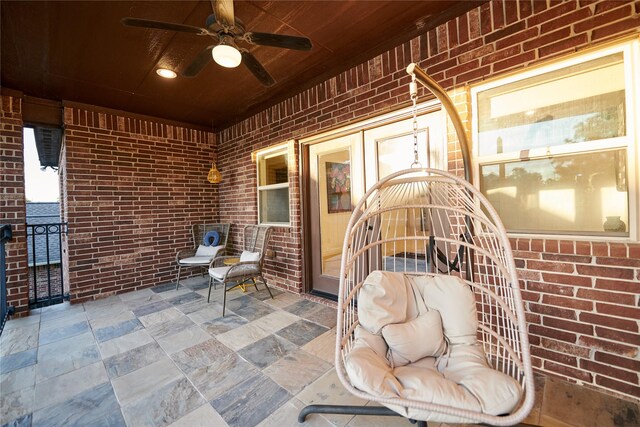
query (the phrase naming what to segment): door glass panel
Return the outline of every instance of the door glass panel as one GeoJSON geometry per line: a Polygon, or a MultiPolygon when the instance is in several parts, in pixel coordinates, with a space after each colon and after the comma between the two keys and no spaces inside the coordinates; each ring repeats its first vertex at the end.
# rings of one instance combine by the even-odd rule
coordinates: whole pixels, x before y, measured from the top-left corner
{"type": "MultiPolygon", "coordinates": [[[[382,179],[391,174],[410,167],[414,160],[413,143],[414,145],[413,133],[396,135],[386,138],[377,140],[378,166],[378,180],[382,179]]],[[[429,167],[430,161],[428,148],[428,129],[421,129],[418,133],[418,160],[423,167],[429,167]]]]}
{"type": "Polygon", "coordinates": [[[351,183],[351,157],[349,149],[342,149],[336,152],[318,154],[318,185],[319,195],[322,274],[338,278],[340,268],[342,247],[346,229],[353,207],[353,199],[351,183]]]}

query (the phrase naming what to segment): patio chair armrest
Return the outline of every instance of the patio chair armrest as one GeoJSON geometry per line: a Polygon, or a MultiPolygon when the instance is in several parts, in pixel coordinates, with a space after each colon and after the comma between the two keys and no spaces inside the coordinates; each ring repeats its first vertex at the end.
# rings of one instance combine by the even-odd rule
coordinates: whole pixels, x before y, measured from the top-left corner
{"type": "Polygon", "coordinates": [[[247,261],[243,262],[239,262],[232,265],[230,269],[226,272],[225,278],[230,277],[228,278],[247,276],[256,275],[260,274],[259,261],[247,261]]]}
{"type": "Polygon", "coordinates": [[[176,262],[179,262],[179,260],[185,258],[195,256],[196,251],[195,247],[191,249],[187,249],[181,250],[176,253],[176,262]]]}

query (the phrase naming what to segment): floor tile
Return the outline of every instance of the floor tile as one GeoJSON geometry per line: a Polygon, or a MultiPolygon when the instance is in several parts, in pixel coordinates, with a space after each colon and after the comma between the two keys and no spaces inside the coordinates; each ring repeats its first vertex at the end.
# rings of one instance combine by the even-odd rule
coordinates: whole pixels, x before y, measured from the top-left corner
{"type": "Polygon", "coordinates": [[[199,368],[207,367],[219,359],[232,353],[230,349],[215,339],[213,338],[170,355],[173,360],[182,371],[188,374],[199,368]]]}
{"type": "Polygon", "coordinates": [[[301,319],[299,317],[290,313],[281,310],[277,310],[257,320],[255,324],[261,328],[271,333],[275,333],[283,328],[301,319]]]}
{"type": "Polygon", "coordinates": [[[25,317],[17,318],[6,321],[5,326],[4,325],[3,336],[6,331],[23,327],[30,326],[40,323],[40,313],[34,313],[34,310],[31,310],[29,315],[25,317]]]}
{"type": "Polygon", "coordinates": [[[194,291],[202,290],[204,289],[208,289],[208,281],[206,280],[200,283],[199,283],[187,285],[188,288],[194,291]]]}
{"type": "Polygon", "coordinates": [[[218,318],[222,316],[222,305],[216,302],[212,302],[198,311],[191,312],[188,317],[197,324],[200,325],[218,318]]]}
{"type": "Polygon", "coordinates": [[[178,290],[173,289],[158,293],[159,296],[166,300],[167,300],[183,295],[193,293],[191,289],[184,287],[181,286],[178,290]]]}
{"type": "Polygon", "coordinates": [[[254,323],[249,323],[216,336],[217,339],[228,347],[235,351],[237,351],[244,347],[257,341],[271,334],[254,323]]]}
{"type": "Polygon", "coordinates": [[[207,400],[213,399],[225,394],[234,386],[259,374],[259,370],[249,363],[245,361],[235,353],[220,357],[214,361],[210,365],[196,369],[188,373],[188,377],[207,400]]]}
{"type": "Polygon", "coordinates": [[[204,323],[200,325],[203,329],[212,335],[216,335],[224,333],[237,328],[248,323],[249,321],[243,318],[232,313],[228,313],[223,317],[219,317],[204,323]]]}
{"type": "Polygon", "coordinates": [[[35,323],[33,324],[26,324],[19,328],[8,329],[3,331],[0,337],[0,356],[23,352],[27,350],[35,348],[38,346],[39,331],[39,323],[35,323]]]}
{"type": "Polygon", "coordinates": [[[147,288],[136,291],[123,293],[119,295],[121,301],[126,303],[130,301],[152,298],[155,294],[151,289],[147,288]]]}
{"type": "Polygon", "coordinates": [[[195,292],[189,292],[166,300],[168,303],[175,305],[179,305],[187,303],[190,303],[198,300],[203,299],[203,296],[198,294],[195,292]]]}
{"type": "Polygon", "coordinates": [[[171,354],[180,351],[197,344],[211,339],[211,335],[203,331],[200,327],[193,325],[182,330],[172,335],[157,338],[157,341],[166,353],[171,354]]]}
{"type": "Polygon", "coordinates": [[[32,414],[30,413],[31,414],[24,415],[14,420],[7,423],[3,424],[3,427],[32,427],[32,414]]]}
{"type": "Polygon", "coordinates": [[[147,426],[152,427],[167,425],[181,418],[192,411],[206,403],[204,399],[190,383],[187,378],[182,377],[158,388],[154,390],[148,395],[126,404],[122,409],[128,425],[139,427],[147,426]]]}
{"type": "Polygon", "coordinates": [[[310,341],[326,332],[329,329],[308,321],[301,320],[282,329],[275,334],[290,341],[299,346],[302,346],[306,344],[310,341]]]}
{"type": "Polygon", "coordinates": [[[209,304],[214,304],[214,301],[211,301],[211,303],[207,303],[206,296],[201,299],[197,300],[187,303],[176,306],[175,308],[184,314],[188,315],[192,313],[203,309],[209,307],[209,304]]]}
{"type": "Polygon", "coordinates": [[[335,360],[336,332],[334,327],[333,328],[305,344],[302,349],[315,356],[331,364],[334,364],[335,360]]]}
{"type": "Polygon", "coordinates": [[[263,370],[263,373],[270,377],[282,387],[289,391],[293,396],[300,391],[307,385],[311,383],[331,369],[332,365],[302,350],[293,350],[280,359],[263,370]]]}
{"type": "Polygon", "coordinates": [[[23,417],[30,414],[33,410],[34,394],[34,388],[26,387],[11,393],[0,393],[0,426],[15,421],[15,425],[24,424],[25,420],[23,417]]]}
{"type": "Polygon", "coordinates": [[[158,300],[160,301],[155,301],[148,304],[142,305],[132,310],[136,317],[140,317],[144,316],[167,309],[173,306],[164,300],[158,300]]]}
{"type": "Polygon", "coordinates": [[[94,331],[112,326],[130,320],[137,318],[136,317],[131,310],[128,310],[115,313],[113,315],[95,318],[89,321],[91,327],[94,331]]]}
{"type": "Polygon", "coordinates": [[[126,335],[137,330],[143,329],[144,327],[138,319],[130,319],[116,324],[99,329],[94,329],[94,333],[97,341],[99,342],[103,342],[117,338],[121,336],[126,335]]]}
{"type": "Polygon", "coordinates": [[[302,300],[302,299],[299,295],[287,292],[283,292],[283,293],[279,295],[273,299],[265,299],[264,302],[269,305],[278,308],[282,308],[290,306],[302,300]]]}
{"type": "Polygon", "coordinates": [[[66,313],[62,316],[52,318],[42,317],[40,325],[40,329],[51,329],[58,328],[69,325],[81,322],[87,320],[86,312],[82,311],[77,311],[73,312],[66,313]]]}
{"type": "Polygon", "coordinates": [[[68,302],[64,302],[64,303],[42,308],[40,316],[41,316],[41,321],[46,321],[54,319],[60,317],[66,317],[72,314],[85,311],[83,304],[78,304],[72,305],[68,302]]]}
{"type": "Polygon", "coordinates": [[[328,328],[332,328],[336,326],[337,322],[337,310],[326,306],[319,305],[316,309],[306,315],[306,319],[319,324],[328,328]]]}
{"type": "Polygon", "coordinates": [[[211,404],[227,423],[231,427],[253,427],[273,413],[291,398],[291,395],[268,377],[262,374],[259,374],[237,385],[219,397],[211,401],[211,404]]]}
{"type": "Polygon", "coordinates": [[[261,369],[265,368],[284,356],[289,352],[297,349],[297,346],[286,340],[274,335],[269,335],[256,342],[245,347],[238,352],[239,355],[261,369]]]}
{"type": "Polygon", "coordinates": [[[148,328],[147,330],[151,336],[158,340],[177,333],[189,327],[195,326],[195,323],[185,315],[183,315],[170,321],[159,324],[154,325],[148,328]]]}
{"type": "Polygon", "coordinates": [[[107,305],[103,304],[90,309],[87,309],[86,314],[88,319],[92,320],[100,318],[112,318],[117,316],[123,313],[130,311],[127,305],[117,301],[116,299],[113,303],[107,305]]]}
{"type": "Polygon", "coordinates": [[[40,383],[36,383],[35,392],[34,409],[36,410],[60,403],[73,397],[91,388],[108,381],[108,378],[102,361],[72,371],[47,380],[40,383]]]}
{"type": "Polygon", "coordinates": [[[37,348],[32,349],[23,351],[0,357],[0,374],[5,374],[15,370],[23,368],[35,364],[37,360],[37,348]]]}
{"type": "Polygon", "coordinates": [[[46,345],[40,346],[38,353],[38,362],[36,366],[36,378],[38,382],[57,376],[94,363],[101,360],[100,353],[93,336],[90,331],[82,334],[78,335],[46,345]]]}
{"type": "Polygon", "coordinates": [[[168,427],[226,427],[227,425],[223,419],[213,408],[209,403],[203,405],[174,422],[168,427]]]}
{"type": "Polygon", "coordinates": [[[130,373],[136,370],[152,364],[166,357],[165,353],[155,341],[147,344],[140,346],[126,352],[115,355],[104,360],[108,376],[113,379],[130,373]]]}
{"type": "Polygon", "coordinates": [[[158,285],[151,288],[149,289],[155,293],[160,293],[165,292],[170,290],[174,290],[176,286],[175,283],[165,283],[167,284],[158,285]]]}
{"type": "MultiPolygon", "coordinates": [[[[155,302],[164,300],[160,295],[153,292],[149,290],[149,294],[138,297],[140,298],[130,299],[122,302],[129,310],[133,310],[145,305],[155,302]]],[[[122,296],[127,295],[126,293],[122,296]]]]}
{"type": "Polygon", "coordinates": [[[570,425],[583,426],[614,427],[626,427],[637,426],[640,421],[640,405],[626,401],[601,393],[595,393],[584,387],[547,377],[540,419],[541,425],[558,426],[570,425]]]}
{"type": "Polygon", "coordinates": [[[152,327],[166,322],[170,322],[184,315],[174,307],[172,307],[167,309],[160,311],[155,312],[138,318],[140,321],[147,329],[152,327]]]}
{"type": "MultiPolygon", "coordinates": [[[[260,290],[256,290],[251,293],[250,295],[254,298],[264,301],[271,299],[271,296],[267,289],[263,286],[265,285],[260,284],[260,290]]],[[[270,287],[271,293],[272,294],[274,299],[276,298],[283,293],[283,292],[273,287],[270,287]]]]}
{"type": "Polygon", "coordinates": [[[258,319],[273,312],[274,308],[267,305],[258,300],[254,299],[249,296],[245,296],[232,301],[227,301],[227,310],[233,311],[234,313],[251,321],[258,319]],[[238,301],[243,300],[243,298],[249,298],[250,303],[244,303],[239,305],[235,304],[238,301]]]}
{"type": "MultiPolygon", "coordinates": [[[[407,419],[401,416],[383,416],[361,415],[357,415],[348,423],[348,427],[410,427],[411,425],[407,419]]],[[[373,402],[368,402],[365,406],[383,406],[373,402]]],[[[436,424],[438,423],[432,422],[429,424],[436,424]]]]}
{"type": "MultiPolygon", "coordinates": [[[[345,389],[337,376],[335,369],[332,369],[295,396],[306,405],[317,404],[350,405],[364,405],[368,402],[354,396],[345,389]]],[[[353,417],[353,415],[347,415],[325,414],[324,417],[337,426],[345,426],[353,417]]]]}
{"type": "Polygon", "coordinates": [[[298,423],[297,420],[299,414],[305,405],[296,398],[292,398],[267,418],[258,424],[258,427],[287,427],[291,426],[308,427],[333,427],[333,424],[319,414],[312,414],[307,417],[304,423],[298,423]]]}
{"type": "Polygon", "coordinates": [[[138,330],[129,334],[104,342],[98,344],[101,353],[103,358],[104,359],[154,341],[147,331],[148,330],[138,330]]]}
{"type": "Polygon", "coordinates": [[[33,387],[35,384],[35,371],[36,365],[31,365],[23,368],[14,370],[5,374],[0,375],[0,394],[11,393],[27,387],[33,387]]]}
{"type": "Polygon", "coordinates": [[[86,321],[82,321],[77,323],[50,329],[41,329],[39,336],[39,345],[43,345],[47,344],[81,334],[89,331],[89,323],[86,321]]]}
{"type": "Polygon", "coordinates": [[[34,412],[33,417],[33,427],[79,426],[81,425],[88,426],[104,425],[113,426],[125,426],[124,420],[121,413],[120,408],[112,387],[109,382],[105,382],[90,389],[64,402],[34,412]]]}
{"type": "Polygon", "coordinates": [[[121,404],[125,405],[140,398],[149,394],[154,390],[158,389],[174,381],[183,377],[181,372],[169,358],[165,357],[159,361],[120,377],[112,380],[114,390],[121,404]]]}

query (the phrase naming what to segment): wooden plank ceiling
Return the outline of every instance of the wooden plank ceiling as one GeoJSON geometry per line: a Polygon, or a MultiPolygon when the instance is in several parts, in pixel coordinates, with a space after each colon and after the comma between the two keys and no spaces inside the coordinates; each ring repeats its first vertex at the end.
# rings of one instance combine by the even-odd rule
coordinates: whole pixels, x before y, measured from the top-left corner
{"type": "Polygon", "coordinates": [[[235,16],[243,21],[247,30],[309,37],[314,47],[308,52],[242,44],[257,58],[277,82],[271,87],[262,86],[244,66],[233,69],[220,67],[212,61],[195,77],[167,80],[156,75],[155,70],[161,66],[181,73],[204,48],[216,42],[209,36],[123,26],[120,21],[125,16],[204,27],[207,16],[213,12],[210,1],[45,1],[1,1],[1,83],[3,87],[22,91],[25,95],[59,101],[73,101],[195,124],[218,129],[246,117],[310,86],[349,68],[477,6],[483,2],[455,1],[359,1],[235,1],[235,16]]]}

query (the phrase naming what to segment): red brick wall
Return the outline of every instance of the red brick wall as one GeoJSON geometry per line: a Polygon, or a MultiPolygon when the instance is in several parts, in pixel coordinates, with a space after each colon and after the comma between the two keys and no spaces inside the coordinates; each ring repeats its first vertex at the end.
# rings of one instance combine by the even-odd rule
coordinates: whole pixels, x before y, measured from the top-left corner
{"type": "Polygon", "coordinates": [[[63,197],[65,214],[69,223],[68,245],[70,293],[72,304],[175,280],[176,271],[175,256],[177,250],[192,247],[190,228],[191,223],[215,222],[218,209],[217,187],[207,182],[206,177],[214,157],[215,137],[214,133],[113,112],[66,106],[64,112],[66,157],[62,173],[65,180],[63,197]]]}
{"type": "MultiPolygon", "coordinates": [[[[218,133],[220,168],[225,178],[220,187],[221,218],[240,224],[257,222],[255,165],[250,158],[252,151],[292,139],[304,137],[408,105],[408,77],[403,69],[414,60],[445,88],[456,89],[456,100],[468,125],[470,110],[464,85],[566,54],[627,34],[638,33],[640,28],[640,1],[490,1],[451,21],[218,133]]],[[[514,243],[527,304],[529,327],[535,366],[540,371],[635,398],[640,398],[638,348],[640,344],[638,299],[640,274],[640,244],[607,244],[585,241],[550,241],[518,239],[514,243]],[[566,276],[557,276],[559,267],[566,276]]],[[[300,291],[302,265],[299,209],[300,197],[297,169],[290,179],[291,188],[292,228],[278,228],[273,246],[277,258],[267,264],[268,280],[281,286],[300,291]]],[[[450,143],[450,170],[460,171],[459,148],[450,143]]],[[[421,88],[420,100],[427,99],[421,88]]]]}
{"type": "Polygon", "coordinates": [[[21,98],[3,94],[1,98],[0,119],[0,224],[12,224],[13,240],[6,244],[7,281],[8,303],[16,308],[16,313],[25,313],[28,309],[28,286],[27,281],[28,273],[26,231],[26,203],[24,185],[24,171],[21,98]]]}
{"type": "Polygon", "coordinates": [[[37,266],[35,270],[36,275],[35,280],[36,287],[33,286],[34,281],[34,267],[29,267],[28,272],[29,294],[29,298],[33,301],[35,298],[34,289],[37,289],[37,299],[43,299],[48,298],[49,295],[54,296],[59,296],[64,294],[63,285],[61,278],[61,264],[56,264],[37,266]]]}

